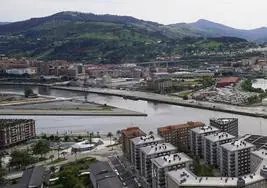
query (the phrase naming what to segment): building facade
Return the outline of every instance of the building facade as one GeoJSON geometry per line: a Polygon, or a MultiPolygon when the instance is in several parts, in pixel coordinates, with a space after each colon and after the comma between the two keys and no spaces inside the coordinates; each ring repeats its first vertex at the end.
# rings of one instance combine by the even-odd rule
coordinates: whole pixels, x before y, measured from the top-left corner
{"type": "Polygon", "coordinates": [[[121,135],[122,149],[124,156],[129,159],[131,158],[130,155],[130,147],[131,147],[130,143],[130,139],[137,137],[144,136],[146,135],[142,130],[137,127],[129,127],[131,128],[124,129],[121,131],[121,135]]]}
{"type": "Polygon", "coordinates": [[[223,132],[226,132],[236,137],[238,137],[238,119],[236,118],[219,118],[215,119],[210,119],[210,126],[211,126],[215,127],[219,129],[223,132]]]}
{"type": "Polygon", "coordinates": [[[0,148],[6,148],[11,147],[17,144],[21,143],[30,139],[36,136],[35,123],[35,121],[30,119],[1,119],[0,122],[0,148]]]}
{"type": "Polygon", "coordinates": [[[220,164],[220,153],[219,155],[220,150],[220,146],[226,143],[228,143],[234,141],[235,137],[235,136],[229,134],[229,133],[224,132],[220,132],[218,133],[212,134],[204,137],[204,159],[206,164],[211,165],[219,166],[220,164]]]}
{"type": "Polygon", "coordinates": [[[184,124],[174,125],[172,125],[164,127],[158,128],[158,134],[166,140],[164,141],[172,144],[177,147],[178,150],[184,152],[188,152],[190,148],[190,137],[189,130],[190,130],[197,127],[203,127],[204,125],[204,123],[200,122],[188,122],[184,124]]]}
{"type": "Polygon", "coordinates": [[[222,176],[234,177],[238,177],[243,175],[248,174],[251,172],[251,152],[255,149],[254,145],[242,140],[237,140],[230,143],[228,143],[221,145],[220,150],[219,157],[221,158],[220,163],[220,171],[222,176]]]}
{"type": "Polygon", "coordinates": [[[130,159],[131,163],[133,164],[136,171],[139,172],[140,170],[140,148],[156,144],[159,144],[164,142],[164,139],[161,137],[155,134],[151,134],[153,135],[142,136],[134,138],[130,140],[131,144],[130,153],[131,158],[130,159]]]}
{"type": "Polygon", "coordinates": [[[169,143],[159,143],[161,144],[156,144],[140,148],[140,170],[141,174],[144,178],[150,187],[152,184],[152,164],[151,159],[159,157],[168,155],[176,152],[177,151],[176,147],[175,147],[169,143]]]}
{"type": "Polygon", "coordinates": [[[193,162],[193,160],[185,154],[183,153],[176,153],[174,154],[168,155],[152,159],[151,161],[152,163],[152,188],[166,188],[166,178],[167,172],[183,168],[188,168],[188,169],[192,168],[193,162]]]}
{"type": "Polygon", "coordinates": [[[191,153],[196,156],[202,157],[204,154],[204,137],[215,133],[219,132],[219,129],[216,128],[211,126],[206,126],[202,127],[198,127],[190,130],[190,145],[191,153]]]}

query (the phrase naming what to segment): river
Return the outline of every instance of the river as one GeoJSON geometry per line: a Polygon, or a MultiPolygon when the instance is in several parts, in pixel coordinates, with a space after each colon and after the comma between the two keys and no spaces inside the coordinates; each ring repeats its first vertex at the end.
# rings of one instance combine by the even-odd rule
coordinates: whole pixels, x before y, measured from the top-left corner
{"type": "MultiPolygon", "coordinates": [[[[267,119],[244,116],[219,112],[205,110],[158,103],[155,103],[139,100],[140,101],[126,100],[120,97],[99,95],[93,94],[88,94],[88,100],[103,104],[106,103],[106,104],[135,111],[143,112],[149,115],[146,117],[75,117],[49,116],[11,116],[0,116],[0,118],[32,118],[36,120],[37,133],[53,133],[60,132],[58,133],[71,132],[80,132],[89,131],[98,132],[105,134],[110,131],[114,133],[118,130],[132,126],[138,126],[142,129],[147,132],[151,130],[155,132],[157,127],[182,123],[189,121],[201,121],[208,124],[209,122],[209,118],[218,117],[235,117],[239,119],[239,135],[250,134],[260,134],[267,135],[267,119]]],[[[79,92],[74,92],[50,89],[43,87],[31,87],[35,92],[46,95],[51,95],[59,97],[73,97],[81,99],[84,99],[84,94],[79,92]]],[[[6,91],[23,93],[24,89],[24,86],[4,86],[0,85],[0,92],[6,91]]]]}

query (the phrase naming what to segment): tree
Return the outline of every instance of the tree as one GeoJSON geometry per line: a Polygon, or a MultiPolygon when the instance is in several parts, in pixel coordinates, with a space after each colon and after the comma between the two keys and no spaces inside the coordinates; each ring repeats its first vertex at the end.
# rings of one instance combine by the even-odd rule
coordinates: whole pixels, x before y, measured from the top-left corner
{"type": "Polygon", "coordinates": [[[54,155],[50,155],[49,158],[51,161],[52,162],[54,158],[54,155]]]}
{"type": "Polygon", "coordinates": [[[109,136],[110,140],[110,146],[111,144],[111,143],[113,135],[110,131],[107,135],[108,138],[109,136]]]}
{"type": "Polygon", "coordinates": [[[66,142],[70,141],[70,137],[67,135],[64,136],[64,141],[66,142]]]}
{"type": "Polygon", "coordinates": [[[28,87],[25,87],[24,90],[24,96],[27,98],[33,95],[34,95],[34,93],[32,89],[28,87]]]}
{"type": "Polygon", "coordinates": [[[77,167],[72,166],[62,170],[59,174],[59,176],[58,183],[62,185],[62,187],[67,188],[73,188],[78,187],[76,186],[80,184],[79,178],[78,180],[79,170],[77,167]]]}
{"type": "Polygon", "coordinates": [[[11,160],[9,162],[9,166],[12,167],[19,168],[17,169],[23,168],[33,163],[34,160],[33,159],[31,155],[25,150],[15,150],[11,153],[10,157],[11,155],[11,160]]]}
{"type": "Polygon", "coordinates": [[[50,149],[49,142],[46,140],[39,140],[33,147],[33,154],[37,155],[41,155],[41,157],[42,157],[50,151],[50,149]]]}

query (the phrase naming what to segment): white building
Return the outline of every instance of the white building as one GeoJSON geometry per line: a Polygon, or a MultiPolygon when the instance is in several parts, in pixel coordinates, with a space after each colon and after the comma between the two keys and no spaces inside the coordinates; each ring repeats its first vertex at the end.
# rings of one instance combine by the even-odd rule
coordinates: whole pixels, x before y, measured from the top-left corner
{"type": "Polygon", "coordinates": [[[220,162],[220,167],[221,175],[223,176],[234,177],[238,177],[243,175],[248,174],[251,172],[251,152],[255,149],[254,145],[242,140],[237,140],[230,143],[228,143],[221,145],[219,155],[221,159],[220,162]]]}
{"type": "Polygon", "coordinates": [[[32,75],[38,74],[37,73],[37,68],[35,67],[31,67],[27,68],[18,68],[6,69],[6,73],[8,74],[21,75],[25,74],[32,75]]]}
{"type": "Polygon", "coordinates": [[[219,132],[221,133],[210,134],[212,135],[205,136],[204,143],[204,159],[206,164],[218,166],[220,165],[220,153],[219,155],[220,150],[220,146],[223,144],[231,142],[235,139],[235,136],[228,134],[230,133],[223,132],[219,132]]]}
{"type": "Polygon", "coordinates": [[[163,141],[165,140],[161,137],[155,134],[151,135],[148,135],[134,138],[130,140],[130,160],[131,162],[134,166],[136,171],[139,171],[140,169],[140,148],[147,146],[156,144],[165,142],[163,141]]]}
{"type": "Polygon", "coordinates": [[[140,163],[141,175],[145,178],[146,182],[150,185],[152,184],[152,164],[151,159],[156,158],[162,156],[168,155],[176,152],[177,148],[169,143],[161,143],[159,144],[152,145],[150,146],[142,147],[140,150],[140,163]]]}
{"type": "Polygon", "coordinates": [[[211,126],[205,126],[203,127],[198,127],[190,130],[190,147],[192,154],[193,154],[200,157],[204,155],[204,137],[209,135],[212,134],[219,132],[219,129],[216,128],[211,126]]]}
{"type": "Polygon", "coordinates": [[[192,168],[193,162],[193,160],[185,154],[183,153],[174,153],[176,154],[172,154],[156,158],[155,158],[151,160],[152,164],[152,188],[165,188],[166,186],[166,178],[167,172],[183,168],[188,168],[188,169],[192,168]]]}

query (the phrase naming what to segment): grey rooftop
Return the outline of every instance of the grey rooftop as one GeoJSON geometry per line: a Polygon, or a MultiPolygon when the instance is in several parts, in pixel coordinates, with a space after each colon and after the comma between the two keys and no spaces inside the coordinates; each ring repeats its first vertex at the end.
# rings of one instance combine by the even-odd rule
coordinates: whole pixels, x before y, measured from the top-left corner
{"type": "Polygon", "coordinates": [[[156,158],[152,159],[152,163],[154,163],[156,165],[160,168],[162,168],[178,164],[182,164],[188,162],[193,162],[193,161],[190,157],[183,153],[174,153],[176,154],[172,154],[156,158]]]}
{"type": "Polygon", "coordinates": [[[139,150],[147,155],[151,155],[155,154],[169,151],[173,151],[176,150],[176,147],[169,143],[159,143],[161,144],[156,144],[149,146],[143,147],[139,150]]]}

